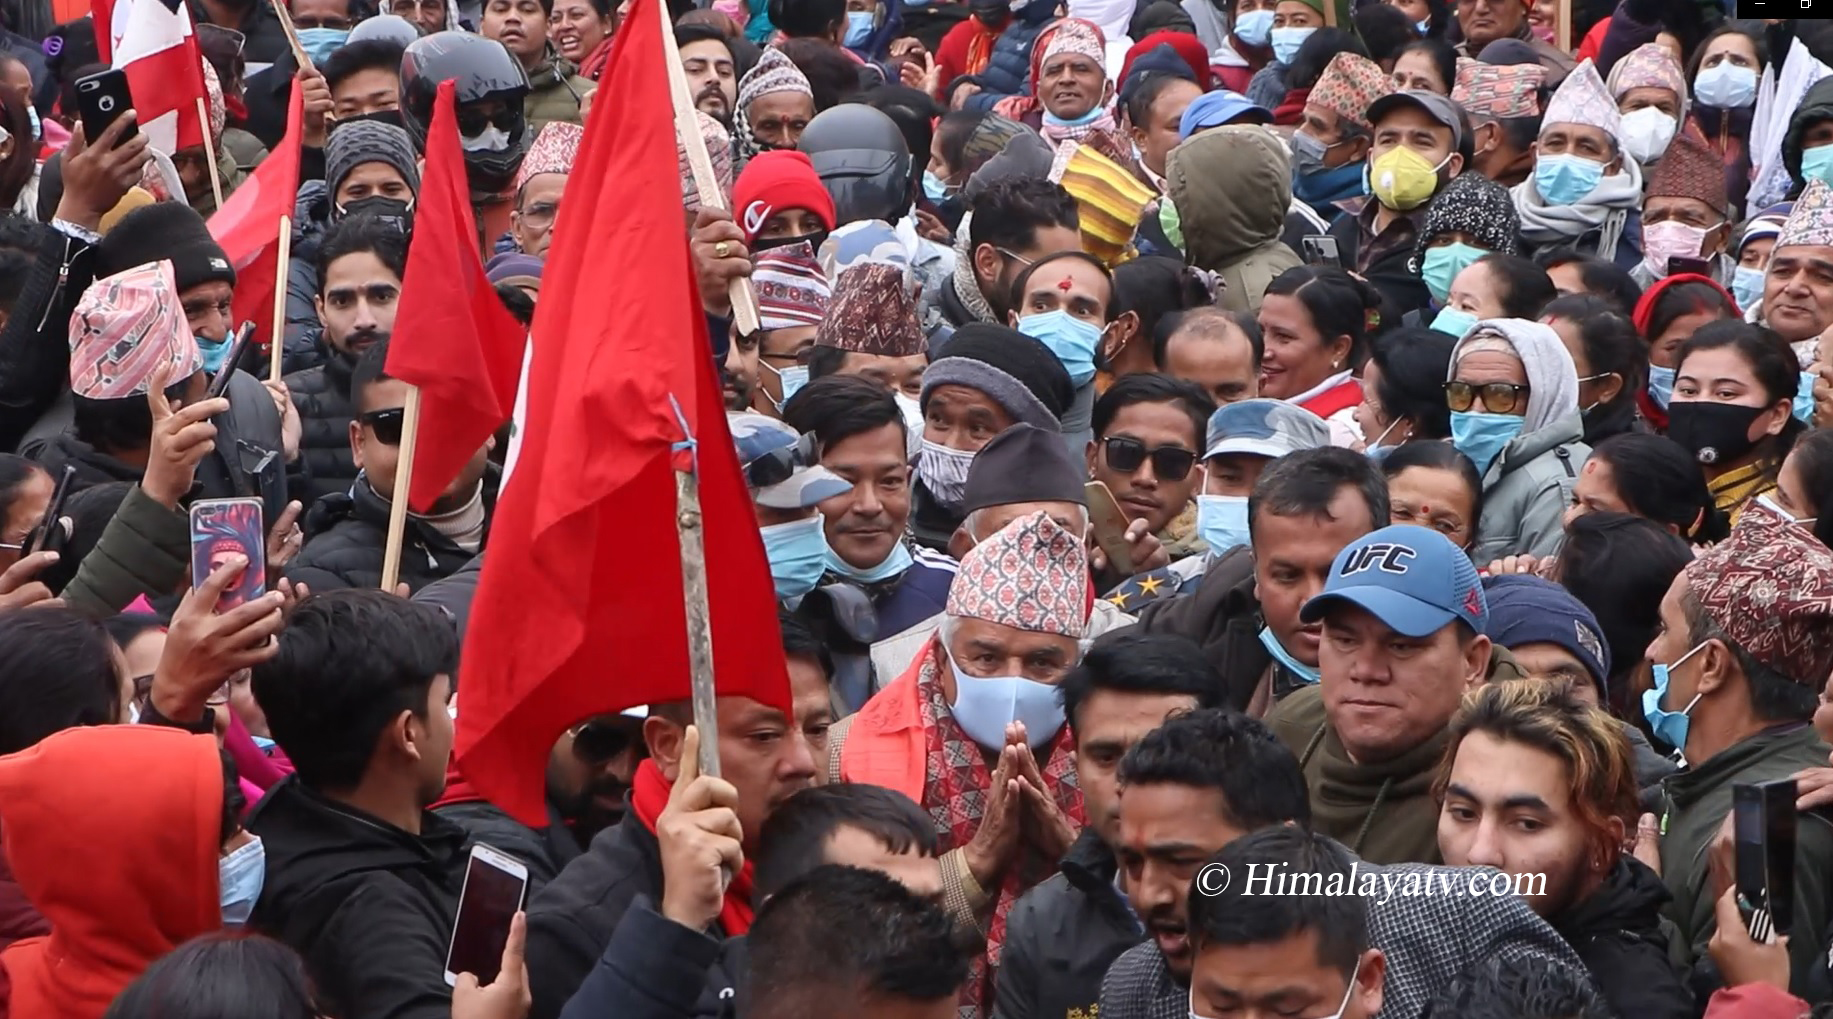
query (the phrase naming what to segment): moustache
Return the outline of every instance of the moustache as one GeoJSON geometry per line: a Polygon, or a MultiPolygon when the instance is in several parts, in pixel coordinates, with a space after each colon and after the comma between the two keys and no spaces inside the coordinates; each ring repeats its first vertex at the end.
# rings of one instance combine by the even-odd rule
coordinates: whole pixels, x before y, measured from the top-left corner
{"type": "Polygon", "coordinates": [[[1186,928],[1185,922],[1178,917],[1176,907],[1169,904],[1148,909],[1143,921],[1148,929],[1170,933],[1182,933],[1186,928]]]}
{"type": "Polygon", "coordinates": [[[723,106],[725,103],[725,97],[722,86],[716,80],[705,85],[694,97],[695,104],[705,99],[716,98],[723,106]]]}

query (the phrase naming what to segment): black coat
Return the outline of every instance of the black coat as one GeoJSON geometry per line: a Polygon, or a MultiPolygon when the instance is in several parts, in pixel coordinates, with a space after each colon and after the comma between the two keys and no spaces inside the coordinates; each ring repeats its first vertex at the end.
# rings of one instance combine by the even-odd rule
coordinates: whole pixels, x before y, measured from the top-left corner
{"type": "Polygon", "coordinates": [[[997,982],[993,1019],[1053,1019],[1067,1015],[1094,1014],[1107,970],[1122,953],[1143,941],[1144,931],[1113,882],[1118,868],[1112,852],[1092,828],[1085,829],[1062,861],[1060,871],[1021,896],[1010,913],[997,982]]]}
{"type": "Polygon", "coordinates": [[[1670,960],[1668,935],[1660,927],[1662,907],[1671,897],[1661,878],[1641,862],[1625,854],[1598,889],[1560,915],[1547,918],[1585,963],[1596,985],[1617,1015],[1637,1019],[1689,1019],[1697,1013],[1683,973],[1670,960]]]}
{"type": "Polygon", "coordinates": [[[94,249],[90,244],[55,230],[47,230],[37,259],[27,275],[4,327],[0,327],[0,451],[15,451],[36,422],[69,387],[68,324],[75,305],[94,278],[94,249]]]}
{"type": "Polygon", "coordinates": [[[292,775],[270,790],[249,816],[247,828],[262,838],[267,863],[265,881],[250,924],[300,952],[330,1014],[352,1019],[450,1019],[450,991],[442,976],[469,852],[465,830],[431,813],[423,814],[419,836],[313,793],[292,775]]]}
{"type": "Polygon", "coordinates": [[[498,849],[524,863],[529,870],[525,901],[530,900],[554,878],[567,863],[580,855],[581,849],[565,822],[553,808],[549,807],[549,826],[539,829],[531,828],[514,819],[499,807],[481,798],[435,807],[434,813],[464,829],[473,841],[498,849]]]}
{"type": "Polygon", "coordinates": [[[742,980],[748,959],[747,940],[741,936],[722,941],[664,918],[646,895],[639,895],[624,913],[599,960],[560,1014],[560,1019],[600,1019],[614,1015],[621,1019],[732,1019],[741,1011],[742,980]]]}
{"type": "Polygon", "coordinates": [[[287,375],[284,379],[301,420],[300,454],[304,461],[303,484],[291,494],[309,507],[325,496],[348,492],[359,472],[351,456],[348,430],[355,413],[349,392],[354,361],[335,353],[323,365],[287,375]]]}
{"type": "Polygon", "coordinates": [[[1221,700],[1229,707],[1245,711],[1272,659],[1257,636],[1263,624],[1255,590],[1255,563],[1251,548],[1244,546],[1210,561],[1192,590],[1148,605],[1138,616],[1140,633],[1181,635],[1197,642],[1226,683],[1221,700]]]}
{"type": "MultiPolygon", "coordinates": [[[[286,576],[296,583],[305,583],[313,593],[348,588],[378,588],[381,582],[390,505],[364,481],[353,482],[348,492],[324,496],[305,516],[306,545],[286,569],[286,576]]],[[[423,521],[409,516],[405,523],[399,579],[414,591],[456,572],[477,554],[461,547],[423,521]]],[[[485,471],[484,486],[486,541],[495,501],[498,471],[492,466],[485,471]]]]}

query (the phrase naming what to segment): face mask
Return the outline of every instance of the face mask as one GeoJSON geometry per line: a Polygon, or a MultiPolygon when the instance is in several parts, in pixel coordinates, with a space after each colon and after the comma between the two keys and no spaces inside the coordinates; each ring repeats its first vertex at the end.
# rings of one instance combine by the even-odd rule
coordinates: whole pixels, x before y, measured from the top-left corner
{"type": "Polygon", "coordinates": [[[1197,498],[1197,531],[1206,543],[1212,556],[1219,557],[1236,548],[1249,543],[1248,500],[1246,496],[1231,496],[1199,494],[1197,498]]]}
{"type": "Polygon", "coordinates": [[[1393,430],[1399,423],[1399,418],[1388,425],[1377,438],[1366,446],[1364,451],[1366,456],[1376,463],[1383,461],[1398,446],[1385,446],[1381,443],[1393,430]]]}
{"type": "Polygon", "coordinates": [[[33,140],[42,140],[42,126],[40,117],[35,107],[28,105],[27,110],[33,140]]]}
{"type": "Polygon", "coordinates": [[[811,518],[779,524],[760,527],[778,599],[786,600],[801,597],[813,589],[825,571],[830,550],[825,536],[823,515],[817,514],[811,518]]]}
{"type": "Polygon", "coordinates": [[[466,152],[498,152],[508,149],[510,142],[510,136],[507,130],[491,125],[475,136],[461,136],[461,149],[466,152]]]}
{"type": "Polygon", "coordinates": [[[361,121],[371,121],[388,124],[406,130],[406,125],[398,108],[362,114],[356,114],[344,117],[340,117],[331,123],[330,131],[334,132],[338,127],[351,123],[361,121]]]}
{"type": "Polygon", "coordinates": [[[1703,643],[1690,650],[1671,665],[1657,664],[1652,665],[1653,687],[1643,693],[1642,703],[1645,718],[1654,734],[1678,751],[1684,750],[1690,722],[1688,714],[1701,697],[1698,692],[1681,711],[1663,710],[1662,703],[1670,683],[1672,669],[1678,667],[1704,647],[1703,643]]]}
{"type": "Polygon", "coordinates": [[[1757,91],[1757,75],[1754,69],[1735,65],[1726,60],[1713,67],[1702,70],[1695,79],[1695,98],[1702,105],[1724,109],[1749,107],[1755,102],[1757,91]]]}
{"type": "Polygon", "coordinates": [[[1092,124],[1102,116],[1105,111],[1102,103],[1098,103],[1086,113],[1076,118],[1065,118],[1057,116],[1046,109],[1041,111],[1042,120],[1045,125],[1058,128],[1069,128],[1084,127],[1092,124]]]}
{"type": "Polygon", "coordinates": [[[976,8],[972,10],[972,17],[991,30],[1002,29],[1010,19],[1011,15],[1010,10],[1001,4],[1000,6],[982,9],[976,8]]]}
{"type": "Polygon", "coordinates": [[[1737,266],[1735,270],[1731,288],[1734,297],[1741,308],[1748,309],[1755,305],[1762,297],[1765,281],[1765,270],[1742,266],[1737,266]]]}
{"type": "Polygon", "coordinates": [[[1556,206],[1577,204],[1595,190],[1603,178],[1603,165],[1577,155],[1541,155],[1536,161],[1533,177],[1536,190],[1547,205],[1556,206]]]}
{"type": "Polygon", "coordinates": [[[1259,633],[1258,638],[1267,651],[1284,668],[1308,684],[1317,684],[1321,677],[1318,668],[1304,665],[1297,660],[1287,651],[1268,627],[1264,627],[1259,633]]]}
{"type": "Polygon", "coordinates": [[[1415,26],[1421,37],[1423,38],[1429,35],[1431,23],[1430,19],[1418,21],[1415,26]]]}
{"type": "Polygon", "coordinates": [[[1250,47],[1265,47],[1268,43],[1275,16],[1273,10],[1255,10],[1238,16],[1235,23],[1234,34],[1238,40],[1250,47]]]}
{"type": "Polygon", "coordinates": [[[859,47],[866,43],[875,28],[875,11],[848,11],[847,16],[847,27],[843,43],[846,47],[859,47]]]}
{"type": "Polygon", "coordinates": [[[920,436],[923,427],[924,421],[919,400],[900,391],[894,394],[894,399],[900,409],[908,432],[920,436]]]}
{"type": "Polygon", "coordinates": [[[780,400],[770,399],[766,390],[764,396],[780,414],[783,407],[808,381],[810,368],[805,365],[794,365],[780,371],[760,358],[758,363],[761,367],[777,376],[782,394],[780,400]]]}
{"type": "Polygon", "coordinates": [[[341,206],[333,205],[334,218],[340,220],[354,214],[367,214],[398,228],[404,235],[411,232],[413,202],[380,195],[370,195],[341,206]]]}
{"type": "Polygon", "coordinates": [[[1818,517],[1806,518],[1797,518],[1774,501],[1770,493],[1765,493],[1756,497],[1756,502],[1779,519],[1788,523],[1801,526],[1805,528],[1810,528],[1817,523],[1818,517]]]}
{"type": "Polygon", "coordinates": [[[1479,322],[1478,316],[1456,308],[1447,306],[1440,311],[1430,325],[1432,329],[1461,339],[1465,335],[1479,322]]]}
{"type": "Polygon", "coordinates": [[[1014,721],[1025,723],[1028,744],[1035,747],[1053,738],[1063,725],[1065,718],[1055,687],[1020,676],[977,677],[966,674],[951,659],[950,665],[956,680],[956,695],[950,711],[965,734],[984,750],[997,751],[1005,746],[1005,726],[1014,721]]]}
{"type": "Polygon", "coordinates": [[[1804,150],[1801,159],[1801,169],[1804,180],[1818,179],[1828,183],[1833,183],[1833,145],[1825,145],[1820,147],[1804,150]]]}
{"type": "Polygon", "coordinates": [[[1666,278],[1668,261],[1672,258],[1700,258],[1706,237],[1714,228],[1699,228],[1673,220],[1643,226],[1644,267],[1657,278],[1666,278]]]}
{"type": "Polygon", "coordinates": [[[203,367],[206,372],[213,375],[220,371],[227,356],[229,345],[228,341],[212,341],[198,335],[195,339],[203,358],[203,367]]]}
{"type": "Polygon", "coordinates": [[[1328,169],[1321,169],[1307,175],[1295,175],[1293,182],[1293,192],[1299,199],[1319,208],[1329,204],[1366,194],[1365,181],[1366,163],[1348,163],[1339,167],[1328,169]]]}
{"type": "Polygon", "coordinates": [[[348,29],[338,29],[319,27],[298,29],[297,33],[301,46],[314,65],[322,65],[332,53],[346,42],[350,33],[348,29]]]}
{"type": "Polygon", "coordinates": [[[1621,135],[1625,148],[1637,161],[1645,166],[1659,159],[1671,142],[1678,128],[1677,120],[1654,107],[1644,107],[1622,117],[1621,135]]]}
{"type": "Polygon", "coordinates": [[[1695,455],[1698,462],[1704,465],[1732,464],[1748,454],[1758,443],[1749,437],[1750,426],[1768,409],[1707,401],[1675,401],[1668,407],[1669,421],[1668,436],[1695,455]]]}
{"type": "Polygon", "coordinates": [[[258,750],[265,754],[271,755],[272,749],[277,745],[275,741],[270,738],[254,734],[250,734],[250,738],[253,742],[258,750]]]}
{"type": "Polygon", "coordinates": [[[933,203],[939,203],[945,200],[949,195],[948,184],[931,171],[926,169],[923,175],[923,189],[926,198],[933,203]]]}
{"type": "Polygon", "coordinates": [[[958,507],[963,499],[966,478],[975,453],[961,451],[940,445],[925,438],[918,456],[916,470],[928,491],[945,507],[958,507]]]}
{"type": "Polygon", "coordinates": [[[900,540],[894,546],[887,558],[875,567],[864,569],[853,566],[830,547],[827,552],[826,566],[829,571],[862,583],[877,583],[900,575],[910,568],[914,559],[905,544],[900,540]]]}
{"type": "Polygon", "coordinates": [[[1791,415],[1812,427],[1815,406],[1813,394],[1813,388],[1819,378],[1815,372],[1803,371],[1799,376],[1796,395],[1791,406],[1791,415]]]}
{"type": "Polygon", "coordinates": [[[1484,475],[1510,441],[1520,434],[1525,424],[1525,418],[1520,416],[1470,411],[1450,414],[1453,446],[1471,459],[1480,475],[1484,475]]]}
{"type": "Polygon", "coordinates": [[[1458,273],[1489,253],[1484,250],[1462,242],[1428,248],[1422,261],[1421,274],[1435,300],[1443,302],[1449,299],[1449,289],[1458,273]]]}
{"type": "Polygon", "coordinates": [[[1669,407],[1676,378],[1676,368],[1651,365],[1649,367],[1649,382],[1648,391],[1651,398],[1656,405],[1664,409],[1669,407]]]}
{"type": "Polygon", "coordinates": [[[1047,346],[1066,369],[1074,385],[1080,387],[1093,378],[1096,372],[1095,352],[1102,334],[1100,327],[1081,319],[1074,318],[1065,311],[1059,310],[1023,317],[1018,320],[1017,329],[1047,346]]]}
{"type": "Polygon", "coordinates": [[[1283,27],[1271,29],[1269,35],[1275,60],[1282,65],[1290,65],[1304,42],[1317,30],[1313,27],[1283,27]]]}
{"type": "Polygon", "coordinates": [[[242,926],[246,924],[258,899],[264,883],[265,869],[264,846],[259,836],[252,836],[250,841],[219,860],[220,907],[224,926],[242,926]]]}
{"type": "Polygon", "coordinates": [[[1296,132],[1291,136],[1289,144],[1292,154],[1293,175],[1307,177],[1326,170],[1324,161],[1330,146],[1302,132],[1296,132]]]}
{"type": "Polygon", "coordinates": [[[1370,193],[1383,205],[1397,211],[1407,211],[1417,208],[1431,198],[1439,186],[1439,173],[1448,163],[1450,156],[1436,165],[1427,162],[1426,158],[1409,148],[1400,146],[1383,154],[1368,164],[1370,193]]]}
{"type": "Polygon", "coordinates": [[[829,235],[828,231],[822,230],[815,233],[767,240],[758,238],[748,245],[753,256],[761,252],[800,243],[808,243],[812,251],[819,252],[829,235]]]}

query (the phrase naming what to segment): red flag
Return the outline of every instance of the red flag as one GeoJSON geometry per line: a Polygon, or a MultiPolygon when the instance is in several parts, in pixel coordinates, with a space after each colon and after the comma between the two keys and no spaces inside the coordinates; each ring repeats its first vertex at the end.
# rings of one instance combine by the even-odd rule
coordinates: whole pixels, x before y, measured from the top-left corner
{"type": "Polygon", "coordinates": [[[205,75],[185,0],[105,0],[95,8],[98,42],[106,30],[98,26],[119,26],[120,32],[113,45],[112,65],[125,71],[140,129],[148,135],[151,146],[167,153],[204,144],[205,124],[199,119],[197,100],[206,96],[205,75]]]}
{"type": "Polygon", "coordinates": [[[282,342],[272,335],[272,311],[277,289],[283,289],[286,281],[279,279],[278,246],[281,218],[293,215],[299,184],[303,118],[301,89],[291,89],[286,132],[273,150],[209,218],[207,226],[213,238],[221,245],[238,273],[231,311],[236,322],[253,321],[256,325],[256,343],[282,342]]]}
{"type": "Polygon", "coordinates": [[[457,728],[458,767],[480,794],[527,824],[545,824],[543,776],[548,750],[569,724],[638,704],[686,700],[691,691],[673,463],[684,425],[696,444],[715,673],[720,696],[746,696],[788,712],[790,699],[768,566],[727,424],[681,218],[676,139],[669,87],[657,0],[637,0],[618,31],[601,90],[618,101],[596,104],[583,139],[548,259],[534,327],[524,444],[515,471],[499,503],[464,650],[457,728]]]}
{"type": "Polygon", "coordinates": [[[486,276],[478,251],[477,218],[471,206],[455,112],[455,82],[448,80],[440,84],[427,137],[425,162],[405,276],[413,285],[403,287],[386,364],[387,374],[421,388],[421,405],[409,506],[424,513],[483,444],[512,415],[527,333],[501,302],[486,276]]]}

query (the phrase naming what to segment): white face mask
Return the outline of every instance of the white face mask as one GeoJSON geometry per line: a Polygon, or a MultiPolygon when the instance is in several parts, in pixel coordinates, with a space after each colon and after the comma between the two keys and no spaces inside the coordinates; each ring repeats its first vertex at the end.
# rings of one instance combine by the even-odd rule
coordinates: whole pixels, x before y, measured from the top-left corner
{"type": "Polygon", "coordinates": [[[1654,107],[1644,107],[1622,117],[1621,132],[1625,148],[1639,163],[1645,166],[1661,157],[1677,133],[1678,123],[1674,118],[1654,107]]]}
{"type": "Polygon", "coordinates": [[[507,150],[511,138],[507,131],[492,125],[475,136],[461,136],[461,147],[465,152],[498,151],[507,150]]]}

